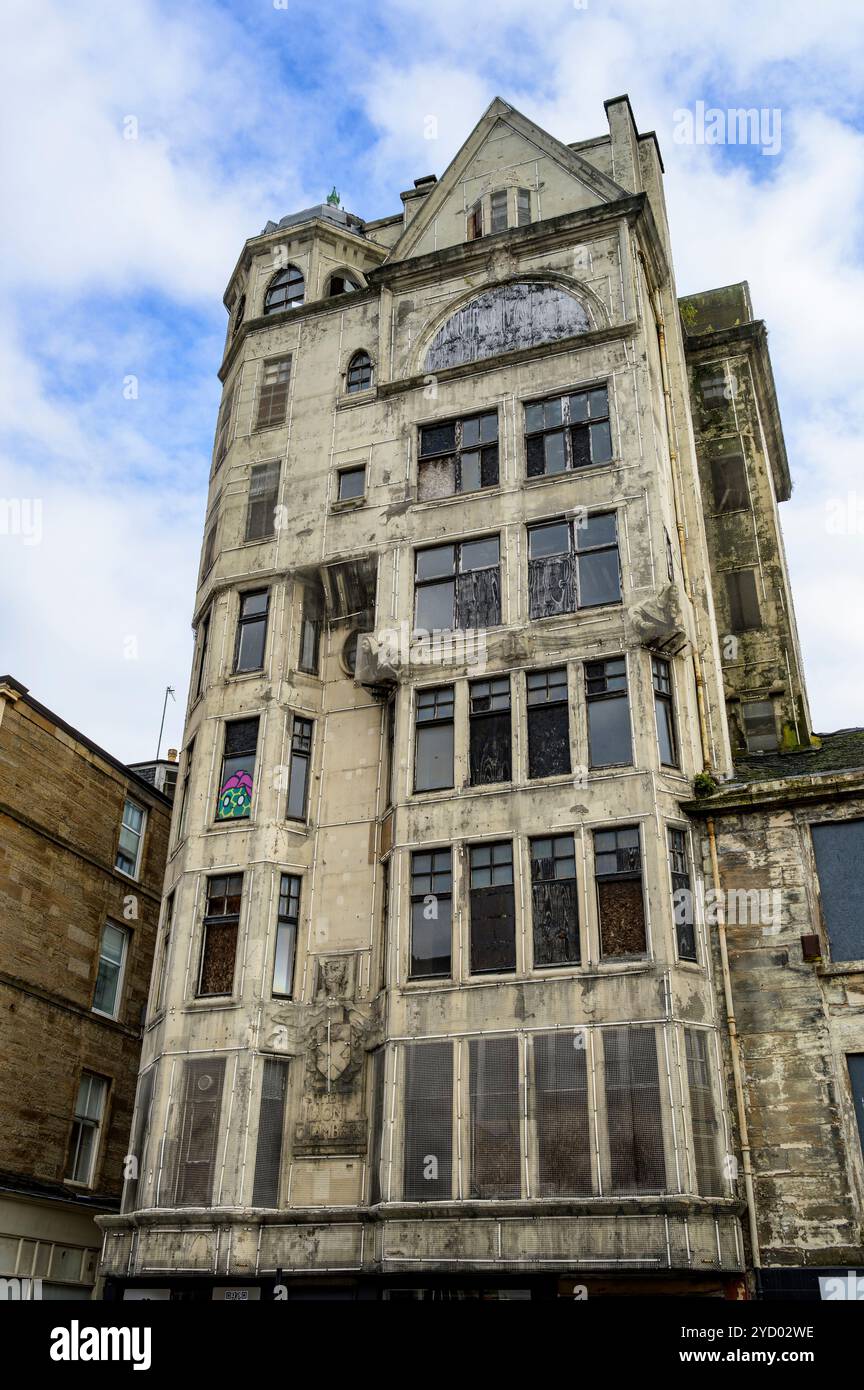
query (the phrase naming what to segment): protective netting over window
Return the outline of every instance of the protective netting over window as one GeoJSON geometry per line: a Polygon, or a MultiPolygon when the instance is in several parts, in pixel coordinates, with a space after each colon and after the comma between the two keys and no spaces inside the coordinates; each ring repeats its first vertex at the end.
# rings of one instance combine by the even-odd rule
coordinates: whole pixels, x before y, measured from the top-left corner
{"type": "Polygon", "coordinates": [[[517,1037],[471,1039],[470,1046],[471,1192],[471,1196],[483,1198],[515,1198],[520,1196],[519,1060],[517,1037]]]}
{"type": "Polygon", "coordinates": [[[383,1189],[381,1168],[383,1147],[385,1094],[384,1087],[386,1054],[384,1048],[379,1048],[371,1056],[371,1125],[369,1158],[370,1180],[368,1199],[371,1205],[381,1201],[383,1189]]]}
{"type": "Polygon", "coordinates": [[[215,1161],[225,1062],[221,1059],[187,1061],[184,1065],[182,1101],[180,1109],[174,1196],[174,1205],[207,1206],[211,1204],[215,1161]]]}
{"type": "Polygon", "coordinates": [[[659,1192],[666,1189],[666,1180],[656,1036],[654,1028],[622,1027],[603,1030],[606,1102],[612,1190],[617,1194],[659,1192]]]}
{"type": "Polygon", "coordinates": [[[452,1140],[453,1050],[450,1041],[418,1044],[405,1049],[404,1154],[404,1172],[403,1195],[408,1200],[438,1200],[452,1196],[452,1140]]]}
{"type": "Polygon", "coordinates": [[[537,1153],[537,1196],[570,1195],[593,1195],[588,1093],[587,1034],[583,1031],[536,1035],[533,1040],[533,1079],[537,1153]]]}
{"type": "Polygon", "coordinates": [[[278,1207],[288,1067],[288,1061],[278,1058],[269,1058],[264,1060],[253,1194],[253,1206],[278,1207]]]}
{"type": "Polygon", "coordinates": [[[726,1189],[719,1162],[719,1123],[712,1080],[711,1055],[711,1037],[705,1030],[686,1028],[685,1033],[688,1081],[690,1101],[696,1186],[700,1194],[708,1196],[723,1195],[726,1189]]]}

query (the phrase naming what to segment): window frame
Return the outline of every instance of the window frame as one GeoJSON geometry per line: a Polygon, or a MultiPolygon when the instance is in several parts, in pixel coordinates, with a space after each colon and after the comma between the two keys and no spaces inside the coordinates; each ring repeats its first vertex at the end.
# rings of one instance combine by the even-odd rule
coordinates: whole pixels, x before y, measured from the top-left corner
{"type": "Polygon", "coordinates": [[[455,683],[440,685],[415,687],[413,703],[414,707],[413,733],[413,773],[412,786],[414,795],[426,795],[444,791],[452,791],[455,786],[455,683]],[[421,787],[418,782],[418,754],[420,746],[420,733],[422,729],[450,727],[450,779],[447,783],[433,787],[421,787]],[[449,691],[449,699],[441,702],[442,708],[449,705],[449,714],[438,715],[439,702],[437,696],[449,691]],[[419,713],[421,708],[431,708],[437,717],[420,720],[419,713]],[[433,696],[431,705],[420,705],[419,696],[433,696]]]}
{"type": "Polygon", "coordinates": [[[223,826],[240,821],[251,821],[253,800],[256,786],[256,777],[258,757],[258,748],[261,732],[261,716],[252,714],[223,720],[222,753],[214,818],[215,824],[223,826]],[[240,758],[252,758],[252,768],[250,773],[245,768],[237,771],[246,771],[252,783],[249,808],[245,815],[229,816],[220,817],[219,812],[221,799],[226,782],[225,765],[228,760],[234,761],[240,758]],[[227,754],[228,729],[230,725],[254,722],[256,726],[255,748],[250,752],[227,754]]]}
{"type": "Polygon", "coordinates": [[[195,995],[195,999],[210,999],[233,998],[236,984],[237,950],[240,936],[239,927],[243,904],[243,893],[245,885],[245,876],[243,872],[230,871],[226,872],[206,873],[205,878],[204,909],[202,920],[199,959],[195,995]],[[234,927],[234,956],[230,989],[204,992],[202,988],[210,928],[215,927],[234,927]],[[213,913],[209,911],[211,903],[222,899],[226,904],[234,896],[239,900],[236,913],[213,913]],[[210,884],[225,879],[226,889],[217,899],[211,896],[210,884]],[[239,888],[234,894],[228,890],[232,880],[239,880],[239,888]]]}
{"type": "Polygon", "coordinates": [[[536,669],[530,669],[525,672],[526,738],[526,772],[528,781],[541,781],[546,779],[572,776],[573,763],[571,741],[570,697],[568,668],[566,664],[562,666],[543,667],[536,669]],[[563,706],[566,732],[567,767],[558,772],[551,773],[541,772],[532,772],[532,755],[531,714],[532,710],[546,710],[563,706]],[[549,700],[548,695],[551,688],[561,688],[561,682],[556,682],[555,687],[550,687],[549,678],[559,674],[563,675],[563,698],[549,700]],[[544,700],[531,700],[532,689],[531,680],[543,677],[545,682],[543,686],[535,685],[533,689],[544,689],[547,696],[544,700]]]}
{"type": "Polygon", "coordinates": [[[677,960],[684,964],[700,965],[699,936],[695,913],[695,898],[693,892],[693,870],[691,852],[687,830],[679,825],[667,824],[667,858],[670,886],[670,902],[677,960]],[[678,922],[676,896],[680,891],[689,894],[689,922],[678,922]],[[688,931],[692,940],[692,955],[686,954],[682,944],[688,931]]]}
{"type": "Polygon", "coordinates": [[[294,986],[297,962],[297,953],[303,885],[303,874],[280,871],[279,888],[276,904],[276,924],[274,934],[273,968],[271,974],[271,998],[289,1000],[294,999],[294,986]],[[280,950],[280,939],[284,929],[291,934],[290,950],[286,974],[288,986],[287,991],[277,990],[276,981],[280,950]],[[288,911],[283,914],[281,907],[283,898],[287,898],[288,911]],[[296,912],[292,918],[290,910],[292,903],[296,903],[296,912]],[[287,879],[288,883],[287,893],[283,887],[287,879]]]}
{"type": "Polygon", "coordinates": [[[97,972],[90,1011],[104,1018],[118,1020],[120,1015],[124,985],[131,944],[132,934],[128,928],[117,923],[110,918],[106,918],[100,933],[99,950],[97,960],[97,972]],[[109,1010],[98,1008],[95,1002],[98,993],[103,960],[108,959],[110,965],[116,969],[113,999],[113,1008],[109,1010]],[[119,963],[111,960],[104,955],[104,939],[108,927],[120,933],[122,940],[121,957],[119,963]]]}
{"type": "Polygon", "coordinates": [[[586,513],[587,522],[608,516],[614,519],[615,542],[604,542],[581,548],[576,543],[578,532],[584,529],[579,520],[563,515],[527,523],[528,601],[528,620],[533,623],[550,619],[559,620],[565,616],[624,604],[624,585],[619,528],[619,508],[599,508],[586,513]],[[569,557],[572,574],[574,604],[572,608],[562,608],[557,612],[533,613],[532,608],[532,567],[557,555],[569,557]],[[615,551],[618,580],[618,597],[614,599],[604,598],[601,602],[584,604],[581,601],[582,582],[581,559],[615,551]],[[531,554],[532,535],[552,526],[566,526],[568,531],[568,550],[535,557],[531,554]]]}
{"type": "Polygon", "coordinates": [[[578,387],[565,392],[523,401],[523,442],[526,480],[533,482],[538,479],[559,478],[583,472],[587,469],[615,465],[616,457],[612,432],[612,415],[609,378],[593,384],[578,387]],[[528,424],[530,411],[560,404],[560,422],[528,430],[528,424]],[[546,437],[554,435],[562,435],[564,467],[557,469],[548,469],[545,445],[546,437]],[[607,425],[609,458],[593,458],[593,427],[607,425]],[[588,461],[577,462],[573,437],[576,430],[586,433],[588,441],[588,461]],[[531,471],[530,441],[542,439],[543,468],[539,471],[531,471]],[[572,403],[573,398],[586,398],[586,412],[583,418],[573,418],[572,403]],[[605,410],[592,415],[592,398],[602,392],[605,397],[605,410]]]}
{"type": "Polygon", "coordinates": [[[417,424],[417,502],[421,504],[438,502],[451,497],[476,494],[500,487],[500,415],[497,402],[493,408],[439,420],[427,420],[417,424]],[[420,496],[421,474],[425,465],[452,459],[454,491],[433,496],[420,496]],[[454,433],[453,447],[423,451],[424,433],[447,428],[452,425],[454,433]],[[480,487],[463,487],[463,455],[477,454],[480,473],[480,487]],[[495,457],[494,467],[495,480],[484,484],[482,480],[485,465],[492,471],[486,457],[494,450],[495,457]],[[496,422],[494,439],[483,440],[483,421],[494,415],[496,422]],[[479,438],[473,443],[465,441],[465,427],[477,421],[479,438]]]}
{"type": "Polygon", "coordinates": [[[408,952],[408,981],[415,982],[429,980],[453,979],[454,883],[454,853],[452,845],[425,845],[412,850],[409,861],[409,902],[410,906],[408,952]],[[415,908],[419,903],[424,905],[428,896],[434,897],[438,903],[445,901],[449,904],[449,945],[447,970],[438,971],[422,971],[414,969],[415,957],[414,949],[415,935],[415,908]],[[443,876],[449,880],[449,889],[442,891],[436,890],[436,879],[443,876]],[[422,857],[430,860],[428,871],[422,871],[415,866],[422,857]],[[436,858],[446,856],[447,868],[436,867],[436,858]],[[428,887],[425,892],[418,890],[417,885],[420,880],[428,880],[428,887]]]}
{"type": "Polygon", "coordinates": [[[497,839],[485,839],[468,845],[468,915],[469,941],[468,964],[470,976],[515,975],[518,967],[518,949],[516,895],[517,856],[514,850],[514,837],[497,839]],[[496,965],[479,967],[475,965],[475,894],[487,892],[496,888],[509,888],[510,894],[512,937],[512,965],[496,965]],[[509,882],[494,883],[494,870],[509,867],[510,871],[509,882]],[[490,880],[488,884],[475,885],[473,881],[475,873],[488,871],[490,880]],[[475,855],[485,851],[489,852],[489,864],[475,864],[475,855]],[[495,860],[495,851],[504,848],[509,849],[509,859],[495,860]]]}
{"type": "MultiPolygon", "coordinates": [[[[651,955],[648,914],[646,908],[646,860],[644,838],[641,822],[616,822],[592,828],[592,861],[598,934],[599,956],[601,964],[617,961],[625,963],[650,959],[651,955]],[[637,952],[610,952],[604,949],[603,932],[603,914],[600,891],[601,880],[608,882],[637,881],[640,885],[642,928],[644,936],[644,948],[637,952]],[[597,836],[612,833],[617,836],[627,831],[636,831],[639,857],[638,870],[628,869],[616,869],[615,873],[600,874],[597,867],[598,861],[597,836]]],[[[616,856],[629,847],[616,845],[614,849],[616,856]]],[[[601,849],[599,854],[612,852],[601,849]]]]}
{"type": "Polygon", "coordinates": [[[276,517],[282,474],[281,463],[278,459],[256,461],[250,465],[244,526],[243,545],[262,544],[272,540],[276,535],[276,517]],[[269,516],[269,528],[258,534],[251,534],[253,520],[257,515],[256,508],[261,508],[269,499],[271,504],[264,513],[265,517],[269,516]],[[269,488],[256,488],[256,474],[260,478],[273,478],[273,485],[269,488]]]}
{"type": "Polygon", "coordinates": [[[289,263],[276,271],[269,281],[265,291],[262,309],[262,316],[291,311],[303,306],[306,302],[305,289],[305,276],[295,263],[289,263]],[[296,294],[289,297],[287,291],[288,287],[299,284],[300,288],[299,298],[296,294]],[[284,286],[286,292],[278,302],[273,302],[275,294],[284,286]],[[290,276],[292,271],[296,273],[294,277],[290,276]]]}
{"type": "Polygon", "coordinates": [[[315,720],[307,715],[292,712],[289,751],[288,786],[286,792],[285,819],[296,824],[308,824],[309,816],[309,799],[315,732],[315,720]],[[291,798],[294,785],[294,770],[295,762],[304,766],[303,777],[302,813],[296,815],[290,811],[291,798]],[[299,725],[308,726],[308,731],[299,729],[299,725]]]}
{"type": "Polygon", "coordinates": [[[73,1108],[72,1122],[70,1127],[64,1173],[64,1183],[88,1189],[93,1189],[100,1158],[111,1086],[111,1078],[82,1067],[73,1108]],[[98,1118],[92,1119],[85,1114],[79,1115],[78,1110],[85,1077],[100,1084],[98,1118]],[[81,1138],[85,1127],[94,1135],[88,1161],[86,1177],[75,1176],[81,1151],[81,1138]]]}
{"type": "Polygon", "coordinates": [[[583,661],[588,767],[590,771],[602,771],[610,768],[634,766],[634,750],[633,727],[629,687],[629,664],[626,653],[583,661]],[[628,732],[628,758],[594,763],[591,730],[591,705],[614,702],[623,702],[626,713],[628,732]],[[623,689],[619,687],[597,691],[589,691],[589,682],[602,679],[606,682],[623,678],[623,689]],[[606,673],[605,668],[619,662],[623,667],[623,675],[619,672],[606,673]],[[604,667],[604,676],[591,675],[592,668],[604,667]]]}
{"type": "Polygon", "coordinates": [[[345,373],[345,394],[359,394],[372,388],[374,384],[374,365],[371,354],[365,349],[358,349],[350,356],[345,373]],[[361,375],[356,375],[356,379],[352,380],[352,373],[361,375]],[[364,379],[368,368],[368,380],[364,379]]]}
{"type": "Polygon", "coordinates": [[[261,375],[258,387],[255,418],[253,433],[282,427],[287,420],[288,408],[293,370],[292,353],[285,354],[265,359],[261,363],[261,375]],[[279,375],[275,381],[268,383],[267,378],[268,370],[278,372],[285,368],[284,381],[279,375]]]}
{"type": "Polygon", "coordinates": [[[367,467],[365,462],[357,464],[351,464],[336,469],[336,496],[334,500],[336,505],[358,505],[365,502],[367,493],[367,467]],[[361,475],[362,489],[359,493],[342,494],[343,479],[344,480],[357,474],[361,475]]]}
{"type": "Polygon", "coordinates": [[[482,631],[502,625],[503,617],[503,596],[501,582],[501,533],[491,533],[455,541],[446,541],[431,545],[427,544],[414,547],[414,625],[418,630],[431,632],[482,631]],[[480,627],[464,627],[459,625],[461,617],[458,580],[465,575],[494,571],[498,574],[498,612],[497,621],[480,627]],[[448,627],[424,628],[418,620],[418,599],[420,591],[445,584],[452,584],[452,624],[448,627]],[[419,557],[434,550],[453,550],[452,568],[449,575],[437,575],[423,579],[418,578],[419,557]],[[468,570],[462,568],[463,547],[494,540],[497,546],[497,562],[493,565],[480,565],[468,570]]]}
{"type": "Polygon", "coordinates": [[[485,675],[468,681],[468,784],[472,787],[495,786],[499,788],[513,782],[513,711],[512,682],[509,672],[485,675]],[[506,723],[507,737],[507,776],[495,779],[475,779],[474,773],[475,755],[475,735],[483,725],[487,726],[493,722],[506,723]],[[475,694],[479,688],[486,686],[490,687],[487,698],[491,701],[502,698],[505,692],[493,689],[495,685],[502,686],[506,685],[506,705],[500,705],[483,710],[474,708],[475,694]]]}
{"type": "Polygon", "coordinates": [[[234,655],[232,667],[232,675],[247,675],[262,672],[265,666],[270,607],[270,592],[269,588],[238,591],[239,604],[236,625],[234,655]],[[258,665],[240,667],[239,663],[245,629],[256,624],[263,624],[263,635],[261,639],[261,660],[258,665]],[[247,600],[261,597],[263,595],[265,599],[263,612],[244,616],[244,606],[247,600]]]}
{"type": "Polygon", "coordinates": [[[143,848],[148,819],[147,808],[132,797],[127,795],[124,799],[124,804],[121,816],[121,825],[117,843],[114,867],[116,871],[133,881],[139,881],[143,857],[143,848]],[[136,856],[132,871],[124,870],[117,862],[121,852],[120,835],[124,829],[131,830],[125,823],[126,808],[131,805],[140,812],[142,817],[139,832],[131,831],[138,834],[138,841],[136,849],[136,856]]]}
{"type": "Polygon", "coordinates": [[[533,835],[528,837],[528,850],[530,867],[532,968],[536,970],[558,970],[579,967],[582,963],[581,938],[581,924],[579,910],[579,881],[576,863],[577,855],[576,836],[572,829],[559,834],[552,830],[547,834],[533,835]],[[534,890],[536,884],[573,883],[573,903],[575,915],[575,957],[567,960],[537,961],[537,904],[534,890]],[[553,871],[557,863],[572,860],[573,871],[571,876],[560,876],[553,871]],[[536,855],[535,847],[546,843],[550,843],[551,855],[544,859],[536,855]],[[551,861],[553,868],[552,876],[542,876],[535,871],[538,866],[551,861]],[[562,841],[569,841],[570,854],[558,854],[555,847],[562,841]]]}

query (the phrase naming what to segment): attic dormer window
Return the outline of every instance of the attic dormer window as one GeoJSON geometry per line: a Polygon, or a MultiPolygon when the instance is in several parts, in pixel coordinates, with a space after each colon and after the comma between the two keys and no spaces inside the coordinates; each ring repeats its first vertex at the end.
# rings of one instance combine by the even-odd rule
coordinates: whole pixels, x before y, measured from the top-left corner
{"type": "Polygon", "coordinates": [[[517,220],[517,226],[529,225],[531,221],[531,194],[529,189],[525,188],[518,188],[516,198],[517,220]]]}
{"type": "Polygon", "coordinates": [[[356,279],[347,274],[334,274],[330,279],[328,293],[328,297],[335,297],[360,290],[362,287],[356,279]]]}
{"type": "Polygon", "coordinates": [[[483,215],[482,204],[479,200],[468,213],[467,228],[467,240],[471,241],[483,237],[483,215]]]}
{"type": "Polygon", "coordinates": [[[506,230],[508,226],[508,194],[507,189],[497,190],[491,194],[491,234],[506,230]]]}
{"type": "Polygon", "coordinates": [[[265,315],[300,306],[305,302],[305,283],[303,274],[296,266],[290,265],[274,276],[269,285],[265,296],[264,309],[265,315]]]}

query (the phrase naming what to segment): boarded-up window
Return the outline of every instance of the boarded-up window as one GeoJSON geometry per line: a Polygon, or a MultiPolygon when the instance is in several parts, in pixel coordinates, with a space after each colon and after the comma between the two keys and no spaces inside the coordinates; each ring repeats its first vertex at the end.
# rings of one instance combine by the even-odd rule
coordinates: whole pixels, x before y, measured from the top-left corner
{"type": "Polygon", "coordinates": [[[216,820],[224,820],[248,818],[250,814],[254,780],[259,721],[257,717],[250,719],[226,721],[224,750],[217,802],[216,820]]]}
{"type": "Polygon", "coordinates": [[[520,1161],[519,1084],[518,1038],[508,1037],[472,1039],[469,1045],[470,1078],[471,1196],[478,1198],[518,1198],[521,1193],[520,1161]]]}
{"type": "Polygon", "coordinates": [[[574,837],[569,835],[532,839],[530,843],[532,884],[533,958],[535,967],[574,964],[580,963],[578,905],[574,837]]]}
{"type": "Polygon", "coordinates": [[[256,429],[272,428],[283,424],[286,418],[291,370],[291,356],[264,362],[255,425],[256,429]]]}
{"type": "Polygon", "coordinates": [[[669,826],[668,833],[669,863],[672,888],[672,908],[675,927],[678,959],[695,962],[697,958],[694,906],[685,831],[669,826]]]}
{"type": "Polygon", "coordinates": [[[281,1058],[264,1059],[252,1203],[256,1207],[278,1207],[279,1193],[283,1135],[288,1073],[288,1060],[281,1058]]]}
{"type": "Polygon", "coordinates": [[[512,842],[502,842],[470,846],[470,973],[509,972],[515,970],[516,958],[512,842]]]}
{"type": "Polygon", "coordinates": [[[640,836],[638,826],[594,832],[595,871],[601,939],[601,956],[606,957],[642,955],[647,951],[641,863],[640,836]]]}
{"type": "Polygon", "coordinates": [[[454,692],[452,686],[418,690],[416,696],[415,791],[426,791],[452,787],[454,776],[454,692]]]}
{"type": "Polygon", "coordinates": [[[629,764],[632,760],[632,750],[626,660],[622,657],[585,663],[586,698],[588,721],[589,766],[596,767],[629,764]]]}
{"type": "Polygon", "coordinates": [[[567,672],[565,668],[526,673],[527,698],[528,772],[529,779],[564,774],[571,772],[569,726],[567,672]]]}
{"type": "Polygon", "coordinates": [[[174,1202],[175,1206],[207,1206],[211,1204],[225,1059],[196,1060],[184,1062],[174,1202]]]}
{"type": "Polygon", "coordinates": [[[415,591],[415,626],[426,632],[449,630],[474,630],[501,623],[501,604],[498,536],[493,536],[458,544],[427,548],[416,552],[415,591]]]}
{"type": "Polygon", "coordinates": [[[537,1196],[592,1195],[591,1151],[588,1100],[586,1033],[563,1031],[536,1035],[533,1042],[534,1104],[537,1150],[537,1196]]]}
{"type": "Polygon", "coordinates": [[[279,477],[279,462],[254,465],[251,470],[246,520],[245,541],[259,540],[271,537],[275,530],[275,510],[277,502],[279,477]]]}
{"type": "Polygon", "coordinates": [[[685,1027],[685,1042],[692,1128],[696,1189],[703,1197],[724,1195],[724,1185],[721,1173],[719,1157],[720,1143],[719,1124],[710,1063],[710,1035],[704,1030],[685,1027]]]}
{"type": "Polygon", "coordinates": [[[655,716],[661,765],[675,767],[679,766],[678,744],[674,710],[671,664],[663,658],[652,657],[652,680],[654,696],[655,716]]]}
{"type": "Polygon", "coordinates": [[[453,1059],[451,1041],[407,1045],[405,1049],[405,1095],[403,1195],[406,1200],[438,1200],[452,1196],[452,1129],[453,1059]]]}
{"type": "Polygon", "coordinates": [[[422,501],[497,485],[499,473],[498,434],[498,412],[489,412],[481,415],[420,427],[418,475],[418,499],[422,501]]]}
{"type": "Polygon", "coordinates": [[[370,1128],[368,1145],[369,1181],[369,1204],[373,1205],[381,1201],[384,1188],[382,1180],[382,1157],[384,1149],[385,1089],[385,1051],[383,1047],[375,1050],[370,1057],[370,1089],[371,1095],[370,1118],[370,1128]]]}
{"type": "Polygon", "coordinates": [[[612,460],[612,451],[607,390],[605,386],[525,405],[526,456],[528,477],[550,475],[612,460]]]}
{"type": "Polygon", "coordinates": [[[737,436],[734,440],[718,440],[710,442],[710,463],[715,509],[721,513],[747,510],[750,506],[745,463],[741,450],[740,440],[737,436]]]}
{"type": "Polygon", "coordinates": [[[725,579],[730,616],[730,626],[733,634],[761,627],[761,619],[757,591],[755,570],[750,569],[726,572],[725,579]]]}
{"type": "Polygon", "coordinates": [[[435,977],[448,977],[451,971],[452,911],[452,851],[448,848],[413,852],[411,863],[411,947],[410,978],[435,977]]]}
{"type": "Polygon", "coordinates": [[[831,959],[836,962],[864,959],[864,880],[861,869],[864,858],[864,818],[812,825],[811,829],[819,884],[822,917],[829,940],[831,959]]]}
{"type": "Polygon", "coordinates": [[[207,891],[198,992],[198,996],[231,995],[233,987],[237,938],[243,878],[241,873],[213,876],[207,880],[207,891]]]}
{"type": "Polygon", "coordinates": [[[476,681],[470,685],[470,779],[472,785],[483,785],[509,781],[512,775],[511,750],[510,679],[506,676],[490,680],[476,681]]]}
{"type": "Polygon", "coordinates": [[[655,1029],[628,1026],[603,1030],[606,1105],[612,1191],[616,1193],[662,1192],[666,1186],[661,1101],[655,1029]]]}
{"type": "Polygon", "coordinates": [[[776,751],[779,745],[775,709],[773,701],[763,701],[742,702],[741,713],[747,747],[749,751],[776,751]]]}
{"type": "Polygon", "coordinates": [[[620,602],[621,590],[616,519],[614,513],[596,513],[573,522],[565,520],[529,527],[529,616],[534,619],[573,612],[578,609],[620,602]]]}

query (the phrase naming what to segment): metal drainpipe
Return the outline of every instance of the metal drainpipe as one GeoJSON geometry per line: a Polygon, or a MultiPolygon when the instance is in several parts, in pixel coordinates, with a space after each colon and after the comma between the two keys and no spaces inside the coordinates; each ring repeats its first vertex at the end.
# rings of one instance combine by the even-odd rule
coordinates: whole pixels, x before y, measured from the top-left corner
{"type": "Polygon", "coordinates": [[[722,969],[724,997],[735,1091],[740,1143],[754,1269],[761,1267],[751,1156],[740,1057],[740,1047],[734,1010],[727,944],[725,914],[723,904],[714,820],[710,815],[706,820],[709,843],[713,882],[717,895],[718,914],[717,927],[722,969]]]}
{"type": "MultiPolygon", "coordinates": [[[[714,820],[709,816],[706,821],[714,887],[717,893],[718,911],[718,932],[727,1027],[729,1037],[739,1134],[753,1263],[754,1268],[759,1269],[761,1265],[750,1145],[742,1077],[739,1040],[734,1009],[717,847],[714,820]]],[[[640,250],[639,255],[648,286],[656,324],[672,477],[673,502],[681,555],[685,592],[692,602],[692,594],[685,536],[678,494],[677,475],[677,459],[668,371],[664,322],[658,295],[650,286],[643,254],[640,250]]],[[[706,771],[711,769],[710,746],[705,711],[703,681],[699,653],[694,648],[693,655],[703,766],[706,771]]]]}

